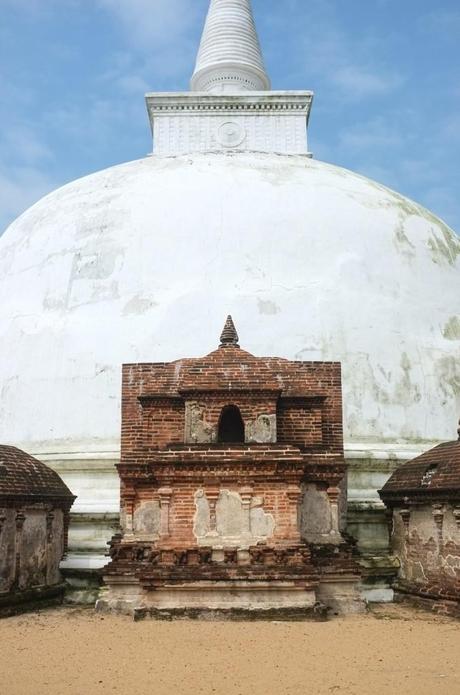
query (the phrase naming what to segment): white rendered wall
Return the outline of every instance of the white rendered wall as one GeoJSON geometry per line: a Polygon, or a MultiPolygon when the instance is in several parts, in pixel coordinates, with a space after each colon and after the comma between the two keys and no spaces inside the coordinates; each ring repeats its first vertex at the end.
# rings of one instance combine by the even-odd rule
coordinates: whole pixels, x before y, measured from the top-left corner
{"type": "Polygon", "coordinates": [[[149,158],[110,169],[68,185],[38,203],[15,222],[0,240],[0,441],[18,445],[32,453],[110,455],[118,449],[121,362],[167,360],[207,353],[217,345],[221,324],[228,312],[234,316],[243,347],[251,352],[307,360],[334,359],[343,363],[346,440],[349,448],[364,449],[415,447],[452,438],[460,408],[459,241],[436,217],[394,193],[352,173],[299,156],[210,154],[162,159],[149,158]]]}

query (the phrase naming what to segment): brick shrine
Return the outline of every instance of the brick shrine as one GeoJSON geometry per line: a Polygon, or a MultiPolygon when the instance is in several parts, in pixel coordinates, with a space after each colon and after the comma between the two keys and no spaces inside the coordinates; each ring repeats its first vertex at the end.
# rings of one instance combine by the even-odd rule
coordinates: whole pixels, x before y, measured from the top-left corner
{"type": "Polygon", "coordinates": [[[118,468],[121,484],[121,532],[110,541],[110,562],[104,570],[105,587],[96,607],[100,610],[116,610],[138,616],[206,616],[210,614],[325,618],[328,611],[343,612],[363,610],[358,588],[360,576],[352,544],[341,534],[346,468],[343,451],[341,373],[339,362],[300,362],[277,358],[258,358],[240,348],[233,320],[228,316],[218,349],[201,359],[188,358],[169,363],[123,365],[121,461],[118,468]]]}
{"type": "Polygon", "coordinates": [[[395,585],[396,599],[409,598],[436,611],[450,613],[460,617],[460,422],[457,440],[440,444],[401,466],[395,471],[379,493],[389,512],[391,549],[399,561],[399,574],[395,585]]]}
{"type": "Polygon", "coordinates": [[[65,588],[59,568],[59,564],[67,549],[69,518],[70,510],[75,498],[58,474],[43,463],[27,453],[13,446],[0,445],[0,616],[10,615],[20,610],[62,602],[65,588]]]}

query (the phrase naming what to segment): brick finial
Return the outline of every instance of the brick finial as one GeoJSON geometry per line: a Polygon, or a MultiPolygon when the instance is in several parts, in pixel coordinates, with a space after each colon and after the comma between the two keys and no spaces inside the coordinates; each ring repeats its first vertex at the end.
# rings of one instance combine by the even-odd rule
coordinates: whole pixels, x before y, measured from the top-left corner
{"type": "Polygon", "coordinates": [[[224,326],[222,333],[220,337],[220,347],[226,347],[230,346],[239,347],[238,341],[239,339],[235,326],[232,319],[231,315],[229,315],[224,326]]]}

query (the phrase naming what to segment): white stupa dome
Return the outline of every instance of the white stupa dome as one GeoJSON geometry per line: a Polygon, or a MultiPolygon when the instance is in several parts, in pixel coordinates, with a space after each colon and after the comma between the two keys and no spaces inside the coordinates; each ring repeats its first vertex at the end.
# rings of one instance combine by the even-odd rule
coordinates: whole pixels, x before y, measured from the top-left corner
{"type": "Polygon", "coordinates": [[[346,442],[402,443],[449,438],[459,407],[460,370],[459,267],[460,240],[438,219],[420,206],[361,176],[302,156],[244,153],[211,153],[165,158],[152,157],[114,167],[67,185],[34,205],[8,229],[1,241],[0,272],[0,381],[2,385],[0,439],[34,451],[72,451],[84,454],[97,448],[117,450],[119,434],[120,364],[132,361],[165,361],[204,354],[215,346],[223,318],[230,312],[236,319],[243,347],[258,355],[276,355],[305,360],[342,360],[343,366],[346,442]]]}

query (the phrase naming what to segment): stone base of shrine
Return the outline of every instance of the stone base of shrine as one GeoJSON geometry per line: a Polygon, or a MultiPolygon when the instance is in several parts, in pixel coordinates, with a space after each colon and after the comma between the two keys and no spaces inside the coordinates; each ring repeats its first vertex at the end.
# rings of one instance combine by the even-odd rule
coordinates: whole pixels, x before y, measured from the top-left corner
{"type": "Polygon", "coordinates": [[[365,610],[365,603],[359,593],[361,576],[353,555],[353,547],[346,543],[317,546],[301,543],[275,547],[263,544],[247,548],[225,548],[216,552],[215,548],[188,547],[182,548],[160,547],[148,542],[124,540],[119,536],[113,539],[111,546],[112,561],[106,566],[104,573],[104,588],[97,603],[97,610],[125,613],[137,617],[225,617],[261,617],[285,619],[325,619],[328,614],[356,613],[365,610]]]}
{"type": "Polygon", "coordinates": [[[361,588],[356,575],[347,576],[339,575],[335,576],[331,575],[326,580],[322,580],[318,587],[316,594],[319,602],[327,607],[328,615],[345,615],[361,613],[367,611],[367,604],[362,595],[361,588]]]}
{"type": "Polygon", "coordinates": [[[105,577],[105,585],[96,604],[96,611],[120,613],[139,619],[147,617],[164,620],[186,618],[194,619],[273,620],[325,620],[330,616],[365,612],[367,606],[360,594],[356,577],[332,577],[315,587],[295,582],[198,581],[181,584],[166,584],[153,590],[143,589],[134,577],[112,577],[105,577]]]}
{"type": "Polygon", "coordinates": [[[120,581],[110,576],[96,606],[97,611],[121,612],[135,618],[150,617],[160,619],[187,618],[208,619],[309,619],[326,620],[328,609],[317,601],[315,588],[301,583],[291,582],[199,581],[190,583],[165,585],[152,590],[143,590],[133,582],[120,581]]]}

